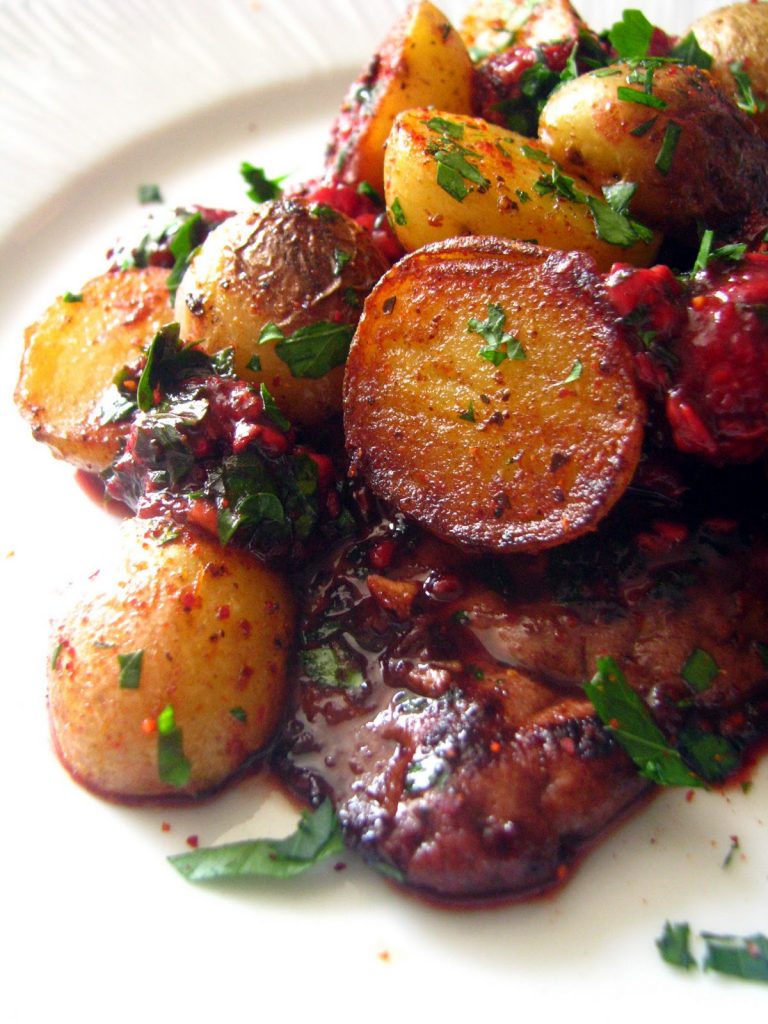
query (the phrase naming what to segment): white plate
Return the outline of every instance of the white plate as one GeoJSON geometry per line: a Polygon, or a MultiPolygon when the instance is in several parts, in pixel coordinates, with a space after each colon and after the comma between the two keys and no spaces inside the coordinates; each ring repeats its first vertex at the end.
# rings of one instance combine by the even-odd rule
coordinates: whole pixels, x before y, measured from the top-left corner
{"type": "MultiPolygon", "coordinates": [[[[529,1014],[572,1021],[669,1020],[682,1011],[701,1022],[753,1018],[765,1002],[765,988],[707,975],[683,975],[660,962],[654,943],[666,919],[691,922],[693,928],[745,934],[768,929],[768,845],[766,831],[768,772],[764,764],[749,795],[666,793],[609,837],[584,863],[563,892],[531,904],[479,912],[437,910],[401,894],[346,856],[344,872],[326,868],[294,883],[196,887],[183,882],[164,860],[195,834],[203,844],[290,830],[295,813],[265,779],[252,779],[206,807],[177,811],[109,806],[72,783],[51,752],[47,732],[44,677],[48,623],[58,592],[111,544],[115,524],[80,493],[71,471],[34,444],[10,404],[24,328],[59,293],[80,288],[118,229],[135,217],[137,184],[157,181],[170,203],[247,204],[237,168],[242,160],[301,175],[319,169],[327,125],[350,77],[358,70],[403,4],[397,0],[261,0],[111,0],[6,0],[0,8],[0,307],[2,314],[0,422],[4,475],[0,561],[3,606],[2,713],[2,924],[11,948],[3,954],[0,1019],[10,1021],[255,1020],[266,1013],[325,1020],[437,1019],[447,1013],[503,1021],[529,1014]],[[743,853],[722,868],[732,835],[738,835],[743,853]]],[[[672,30],[713,3],[649,3],[648,14],[672,30]]],[[[621,4],[582,3],[582,11],[600,28],[617,18],[621,4]]],[[[443,5],[452,16],[463,6],[453,1],[443,5]]]]}

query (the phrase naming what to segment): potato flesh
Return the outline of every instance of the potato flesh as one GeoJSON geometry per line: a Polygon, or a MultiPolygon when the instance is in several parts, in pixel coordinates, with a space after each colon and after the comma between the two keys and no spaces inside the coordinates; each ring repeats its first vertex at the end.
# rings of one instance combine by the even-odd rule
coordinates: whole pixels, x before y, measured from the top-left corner
{"type": "Polygon", "coordinates": [[[102,399],[122,367],[136,362],[157,331],[174,318],[166,285],[168,271],[160,268],[113,270],[88,282],[82,289],[82,301],[55,300],[38,323],[31,325],[25,333],[25,347],[14,399],[28,422],[36,439],[48,445],[56,456],[90,471],[101,471],[109,465],[118,452],[123,433],[122,426],[103,422],[102,399]]]}
{"type": "MultiPolygon", "coordinates": [[[[768,37],[768,6],[761,3],[740,3],[709,12],[695,21],[690,27],[701,47],[713,57],[713,63],[710,69],[723,91],[735,101],[738,99],[738,89],[731,68],[736,63],[747,74],[756,99],[765,103],[768,99],[768,55],[765,50],[768,37]]],[[[768,107],[749,115],[764,138],[768,138],[768,107]]]]}
{"type": "MultiPolygon", "coordinates": [[[[536,190],[539,180],[550,175],[553,168],[530,153],[543,154],[539,143],[478,118],[471,118],[419,108],[398,116],[388,142],[385,169],[385,191],[390,220],[402,245],[409,252],[435,241],[466,235],[489,235],[531,242],[550,248],[588,252],[603,271],[618,261],[647,266],[657,253],[659,239],[622,248],[599,239],[593,218],[587,206],[564,198],[556,192],[543,194],[536,190]],[[446,148],[446,141],[471,152],[467,159],[486,181],[487,186],[466,179],[463,186],[470,191],[460,200],[438,182],[439,162],[434,151],[446,148]],[[452,127],[447,132],[439,126],[446,123],[452,127]]],[[[582,192],[601,200],[603,196],[580,178],[575,183],[582,192]]]]}
{"type": "Polygon", "coordinates": [[[471,113],[472,63],[461,38],[445,15],[431,3],[421,0],[412,5],[394,27],[372,62],[369,70],[352,87],[335,125],[329,161],[341,178],[352,185],[365,180],[379,192],[383,190],[384,147],[395,117],[402,111],[411,107],[428,106],[464,113],[471,113]]]}
{"type": "Polygon", "coordinates": [[[288,365],[278,356],[276,341],[259,344],[261,332],[268,323],[273,323],[287,336],[318,323],[356,324],[365,297],[387,266],[364,231],[341,213],[330,218],[314,215],[306,204],[289,201],[263,203],[253,213],[235,215],[210,234],[191,262],[177,292],[176,313],[184,340],[198,343],[210,354],[233,346],[237,375],[256,384],[265,384],[287,417],[296,424],[313,425],[341,412],[342,364],[316,379],[294,377],[288,365]],[[340,269],[337,254],[344,253],[348,260],[340,269]]]}
{"type": "Polygon", "coordinates": [[[200,795],[220,786],[269,742],[280,718],[286,690],[286,662],[293,641],[293,598],[283,578],[243,553],[185,534],[171,543],[161,543],[167,524],[129,520],[122,525],[121,544],[115,567],[90,577],[85,592],[54,629],[54,657],[49,668],[49,712],[55,745],[65,766],[81,783],[102,795],[125,799],[200,795]],[[169,704],[182,734],[184,754],[192,767],[187,785],[167,785],[158,774],[158,734],[150,725],[169,704]],[[143,651],[138,689],[121,688],[118,655],[143,651]]]}
{"type": "Polygon", "coordinates": [[[617,330],[590,261],[579,254],[564,255],[500,240],[465,239],[449,242],[409,255],[387,274],[369,299],[349,356],[345,386],[345,428],[354,471],[363,474],[377,494],[440,536],[468,550],[498,552],[535,551],[569,541],[594,528],[625,490],[640,457],[645,409],[634,384],[631,356],[617,330]],[[479,354],[484,339],[468,328],[471,320],[486,322],[492,305],[504,310],[504,330],[522,342],[525,359],[508,358],[497,366],[479,354]]]}
{"type": "Polygon", "coordinates": [[[717,229],[763,207],[768,189],[768,149],[747,118],[720,92],[707,72],[674,64],[654,68],[652,96],[664,108],[654,108],[618,97],[618,88],[628,88],[642,94],[644,88],[628,65],[617,65],[615,74],[592,72],[566,83],[551,95],[541,114],[539,129],[541,141],[548,154],[570,173],[581,173],[596,189],[623,180],[638,185],[630,207],[634,215],[646,223],[689,244],[699,225],[717,229]],[[669,145],[670,132],[678,134],[675,143],[669,145]],[[661,156],[668,145],[669,163],[661,156]]]}

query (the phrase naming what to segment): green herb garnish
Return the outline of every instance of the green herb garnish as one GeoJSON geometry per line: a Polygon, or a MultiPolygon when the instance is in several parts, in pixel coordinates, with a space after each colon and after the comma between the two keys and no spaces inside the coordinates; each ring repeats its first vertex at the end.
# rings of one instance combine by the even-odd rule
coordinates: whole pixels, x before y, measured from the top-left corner
{"type": "Polygon", "coordinates": [[[202,214],[198,211],[194,213],[183,222],[170,240],[169,248],[175,260],[174,265],[166,281],[171,303],[175,300],[176,292],[198,246],[204,226],[202,214]]]}
{"type": "Polygon", "coordinates": [[[183,751],[183,736],[182,731],[176,724],[173,706],[168,704],[157,717],[158,738],[157,743],[158,770],[160,779],[167,784],[177,788],[184,787],[189,781],[191,774],[191,766],[183,751]]]}
{"type": "Polygon", "coordinates": [[[364,685],[365,681],[363,674],[351,661],[334,646],[306,649],[300,652],[300,659],[305,673],[313,682],[323,686],[338,687],[348,689],[355,689],[364,685]]]}
{"type": "Polygon", "coordinates": [[[514,360],[525,360],[527,355],[519,339],[513,334],[505,333],[506,313],[500,305],[488,304],[488,317],[484,322],[473,317],[468,322],[468,332],[480,335],[486,343],[478,352],[481,357],[498,366],[507,359],[514,360]]]}
{"type": "Polygon", "coordinates": [[[656,940],[656,944],[664,960],[671,965],[684,968],[686,970],[697,967],[697,963],[690,951],[690,926],[686,923],[674,923],[666,922],[662,936],[656,940]]]}
{"type": "Polygon", "coordinates": [[[755,95],[749,74],[743,69],[741,62],[735,62],[729,65],[729,69],[733,77],[737,92],[736,100],[738,107],[748,114],[753,116],[766,110],[766,102],[755,95]]]}
{"type": "Polygon", "coordinates": [[[666,101],[659,97],[647,92],[624,86],[617,87],[617,98],[622,101],[629,102],[661,110],[665,109],[667,105],[666,101]]]}
{"type": "Polygon", "coordinates": [[[654,30],[654,26],[640,10],[634,9],[623,10],[622,20],[614,24],[608,32],[608,38],[620,58],[626,60],[641,60],[647,56],[654,30]]]}
{"type": "Polygon", "coordinates": [[[680,40],[670,52],[670,57],[675,61],[688,66],[695,66],[706,70],[712,67],[713,60],[712,56],[701,48],[694,33],[690,32],[680,40]]]}
{"type": "Polygon", "coordinates": [[[145,205],[155,203],[163,203],[163,198],[158,184],[141,184],[138,188],[138,200],[140,204],[145,205]]]}
{"type": "Polygon", "coordinates": [[[62,297],[62,301],[66,303],[79,303],[83,302],[83,293],[74,293],[70,291],[65,291],[62,297]]]}
{"type": "Polygon", "coordinates": [[[170,857],[169,861],[178,872],[189,881],[200,882],[231,878],[254,877],[290,878],[301,874],[314,865],[344,850],[340,827],[331,802],[325,799],[314,812],[303,811],[296,832],[283,839],[264,839],[248,840],[211,848],[203,848],[170,857]]]}
{"type": "Polygon", "coordinates": [[[390,207],[391,216],[397,226],[404,226],[408,223],[399,198],[395,198],[390,207]]]}
{"type": "Polygon", "coordinates": [[[273,179],[268,178],[262,168],[256,166],[244,160],[240,165],[240,175],[248,186],[247,196],[255,203],[260,203],[278,198],[282,193],[281,183],[285,180],[286,175],[273,179]]]}
{"type": "Polygon", "coordinates": [[[679,751],[670,745],[654,721],[642,699],[632,690],[614,659],[604,657],[597,659],[597,671],[591,682],[585,684],[585,690],[603,724],[630,756],[643,776],[661,785],[692,787],[702,787],[703,783],[685,764],[679,751]]]}
{"type": "Polygon", "coordinates": [[[139,687],[144,653],[142,649],[137,651],[117,655],[117,659],[119,668],[119,685],[121,689],[138,689],[139,687]]]}
{"type": "Polygon", "coordinates": [[[763,934],[741,937],[703,932],[702,937],[706,944],[706,955],[703,966],[705,970],[710,970],[746,980],[768,982],[768,938],[763,934]]]}
{"type": "Polygon", "coordinates": [[[669,121],[666,126],[662,144],[655,160],[655,165],[660,172],[666,176],[670,170],[682,131],[682,126],[673,121],[669,121]]]}
{"type": "Polygon", "coordinates": [[[342,324],[325,321],[318,322],[298,329],[289,337],[273,323],[268,323],[262,330],[258,340],[259,345],[276,341],[275,353],[289,368],[292,376],[296,378],[318,379],[346,361],[355,328],[350,324],[342,324]]]}
{"type": "Polygon", "coordinates": [[[721,670],[712,656],[706,651],[700,648],[696,648],[687,659],[681,670],[681,675],[695,693],[702,693],[709,689],[721,670]]]}

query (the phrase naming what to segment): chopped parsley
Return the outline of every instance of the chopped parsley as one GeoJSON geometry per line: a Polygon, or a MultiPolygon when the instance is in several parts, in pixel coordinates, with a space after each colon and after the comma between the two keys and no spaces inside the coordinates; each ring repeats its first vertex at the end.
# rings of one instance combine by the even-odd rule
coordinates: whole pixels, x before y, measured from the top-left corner
{"type": "Polygon", "coordinates": [[[468,331],[479,335],[484,339],[485,343],[479,350],[478,354],[496,366],[508,359],[513,360],[524,360],[528,357],[520,341],[515,335],[504,332],[507,316],[503,308],[495,304],[488,304],[488,317],[484,322],[473,317],[468,322],[468,331]]]}
{"type": "Polygon", "coordinates": [[[258,345],[275,342],[275,353],[288,367],[293,378],[320,379],[337,366],[344,365],[355,329],[353,325],[326,321],[319,321],[313,324],[297,329],[293,334],[288,336],[272,322],[266,324],[259,335],[258,345]]]}
{"type": "Polygon", "coordinates": [[[655,160],[655,165],[662,175],[667,175],[671,167],[680,137],[682,133],[682,126],[675,122],[670,120],[666,126],[662,144],[655,160]]]}
{"type": "Polygon", "coordinates": [[[339,249],[334,250],[333,269],[335,276],[340,276],[345,268],[352,258],[352,253],[339,249]]]}
{"type": "Polygon", "coordinates": [[[694,33],[690,32],[680,40],[670,52],[670,58],[687,66],[695,66],[707,70],[712,66],[713,60],[712,56],[700,46],[694,33]]]}
{"type": "Polygon", "coordinates": [[[485,191],[490,186],[490,182],[469,158],[481,159],[480,154],[460,144],[464,137],[464,125],[439,117],[434,117],[424,123],[430,130],[439,136],[438,140],[427,145],[427,151],[437,163],[437,184],[456,201],[461,202],[473,191],[485,191]]]}
{"type": "Polygon", "coordinates": [[[57,668],[60,655],[65,645],[63,641],[57,643],[52,652],[50,663],[51,669],[55,671],[57,668]]]}
{"type": "Polygon", "coordinates": [[[723,861],[722,866],[724,869],[730,866],[737,852],[739,852],[741,848],[738,836],[730,836],[730,844],[729,849],[723,861]]]}
{"type": "Polygon", "coordinates": [[[639,90],[625,86],[619,86],[617,89],[617,98],[622,101],[634,103],[660,110],[665,109],[667,105],[666,101],[659,97],[645,91],[639,90]]]}
{"type": "Polygon", "coordinates": [[[710,970],[746,980],[768,983],[768,938],[762,934],[743,937],[703,932],[702,936],[706,945],[706,956],[703,964],[704,970],[710,970]]]}
{"type": "Polygon", "coordinates": [[[643,776],[658,784],[700,788],[704,784],[685,764],[679,751],[670,745],[654,721],[643,701],[628,684],[616,662],[610,657],[597,658],[597,671],[591,682],[585,684],[585,690],[603,724],[630,756],[643,776]]]}
{"type": "Polygon", "coordinates": [[[180,789],[188,784],[191,776],[191,766],[183,750],[183,732],[176,724],[173,706],[169,703],[157,717],[157,747],[158,769],[160,779],[167,784],[180,789]]]}
{"type": "Polygon", "coordinates": [[[737,92],[736,100],[738,107],[750,116],[765,111],[767,102],[755,95],[751,81],[741,62],[735,62],[729,65],[729,69],[733,77],[737,92]]]}
{"type": "Polygon", "coordinates": [[[138,689],[139,687],[144,653],[142,649],[137,651],[117,655],[117,659],[119,668],[119,685],[121,689],[138,689]]]}
{"type": "Polygon", "coordinates": [[[674,923],[666,922],[661,937],[655,942],[664,961],[674,966],[681,967],[687,970],[697,967],[697,963],[690,950],[690,927],[688,923],[674,923]]]}
{"type": "Polygon", "coordinates": [[[377,205],[382,205],[383,202],[382,197],[378,191],[367,181],[361,181],[357,187],[357,193],[370,199],[377,205]]]}
{"type": "Polygon", "coordinates": [[[716,677],[720,674],[721,670],[712,656],[706,651],[700,648],[696,648],[687,659],[681,670],[681,674],[684,680],[695,693],[702,693],[707,691],[712,685],[716,677]]]}
{"type": "Polygon", "coordinates": [[[653,25],[640,10],[634,9],[623,10],[622,20],[614,24],[608,32],[608,38],[620,58],[624,60],[641,60],[647,56],[654,30],[653,25]]]}
{"type": "Polygon", "coordinates": [[[171,303],[175,300],[176,292],[196,250],[200,243],[205,227],[202,214],[198,211],[186,218],[178,228],[168,244],[175,261],[166,282],[171,303]]]}
{"type": "Polygon", "coordinates": [[[575,361],[571,370],[567,377],[562,381],[563,385],[575,382],[581,378],[583,371],[583,362],[578,357],[575,361]]]}
{"type": "Polygon", "coordinates": [[[390,207],[390,213],[395,225],[400,226],[405,226],[408,222],[400,201],[396,196],[390,207]]]}
{"type": "Polygon", "coordinates": [[[240,165],[240,174],[248,187],[247,195],[254,203],[260,203],[278,198],[282,193],[281,183],[285,180],[285,176],[273,179],[267,177],[264,170],[244,160],[240,165]]]}
{"type": "Polygon", "coordinates": [[[229,714],[238,721],[242,723],[247,723],[247,713],[242,707],[238,706],[229,709],[229,714]]]}
{"type": "Polygon", "coordinates": [[[163,203],[163,198],[158,184],[140,184],[137,191],[139,204],[145,205],[155,203],[163,203]]]}
{"type": "Polygon", "coordinates": [[[467,409],[459,413],[459,419],[474,423],[476,420],[473,400],[470,399],[467,409]]]}
{"type": "Polygon", "coordinates": [[[366,682],[362,672],[352,663],[351,659],[335,646],[326,646],[318,648],[309,648],[300,652],[300,660],[305,673],[311,681],[322,686],[337,687],[348,689],[354,689],[362,687],[366,682]]]}
{"type": "Polygon", "coordinates": [[[287,879],[301,874],[323,860],[343,851],[344,847],[340,828],[331,802],[326,799],[313,811],[302,812],[296,831],[284,839],[253,839],[210,848],[202,848],[170,857],[169,862],[187,881],[204,882],[221,879],[249,877],[267,877],[287,879]]]}
{"type": "Polygon", "coordinates": [[[64,292],[62,297],[62,301],[66,303],[79,303],[83,302],[83,293],[74,293],[68,290],[64,292]]]}

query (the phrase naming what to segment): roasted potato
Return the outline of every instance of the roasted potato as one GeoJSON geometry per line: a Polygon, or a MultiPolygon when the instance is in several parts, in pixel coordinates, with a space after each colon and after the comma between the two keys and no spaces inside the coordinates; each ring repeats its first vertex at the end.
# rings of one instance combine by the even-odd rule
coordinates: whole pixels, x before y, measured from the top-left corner
{"type": "Polygon", "coordinates": [[[263,203],[251,213],[234,216],[211,233],[192,260],[176,294],[176,314],[183,338],[211,353],[233,346],[237,373],[247,380],[265,384],[286,415],[297,424],[312,425],[340,412],[344,358],[366,294],[388,266],[359,225],[328,207],[313,207],[299,201],[281,200],[263,203]]]}
{"type": "Polygon", "coordinates": [[[749,113],[763,138],[768,137],[768,54],[765,49],[768,36],[768,6],[764,3],[739,3],[709,12],[695,21],[690,27],[700,46],[713,57],[711,72],[724,92],[749,113]],[[752,92],[752,103],[747,91],[749,87],[752,92]]]}
{"type": "Polygon", "coordinates": [[[114,566],[89,578],[86,591],[55,627],[54,650],[49,669],[49,712],[55,745],[65,766],[81,783],[103,795],[122,798],[195,796],[213,790],[254,758],[270,740],[282,713],[286,687],[286,663],[291,647],[294,624],[293,599],[284,579],[246,554],[185,533],[168,542],[168,525],[159,521],[125,520],[114,566]]]}
{"type": "Polygon", "coordinates": [[[535,47],[547,43],[578,38],[580,31],[587,27],[568,0],[539,0],[533,3],[528,0],[475,0],[464,15],[460,25],[460,34],[473,58],[477,59],[518,46],[535,47]]]}
{"type": "Polygon", "coordinates": [[[708,73],[696,68],[650,61],[636,65],[620,64],[611,70],[591,72],[566,83],[551,95],[540,117],[540,138],[549,155],[571,173],[583,174],[597,189],[624,181],[638,186],[630,207],[637,218],[686,242],[696,235],[697,224],[716,229],[729,227],[754,210],[765,208],[768,191],[768,148],[747,117],[727,99],[708,73]]]}
{"type": "Polygon", "coordinates": [[[365,181],[379,191],[383,188],[384,147],[396,114],[411,107],[430,106],[459,113],[471,113],[472,64],[462,40],[449,21],[432,3],[420,0],[411,5],[403,17],[398,21],[362,76],[352,86],[333,125],[327,159],[329,169],[342,180],[352,184],[365,181]]]}
{"type": "Polygon", "coordinates": [[[112,270],[88,282],[77,296],[58,297],[39,321],[27,328],[20,374],[15,393],[16,404],[29,423],[35,438],[47,444],[56,456],[90,471],[101,471],[109,465],[118,451],[123,432],[119,423],[109,422],[110,412],[103,404],[116,374],[126,365],[137,361],[160,327],[174,319],[166,285],[168,271],[159,268],[112,270]]]}
{"type": "Polygon", "coordinates": [[[592,260],[580,253],[563,254],[501,239],[453,239],[409,254],[384,277],[368,299],[349,357],[345,382],[345,429],[353,471],[364,476],[375,493],[441,537],[469,551],[505,553],[538,550],[565,543],[594,528],[626,489],[640,457],[645,409],[635,386],[631,355],[617,329],[592,260]]]}
{"type": "Polygon", "coordinates": [[[492,235],[532,242],[551,248],[587,251],[605,271],[617,260],[645,266],[653,261],[660,239],[651,236],[648,242],[639,241],[631,229],[623,236],[629,244],[622,246],[607,241],[588,203],[606,204],[604,198],[582,179],[571,182],[578,194],[569,191],[568,183],[534,141],[478,118],[463,117],[421,108],[407,111],[397,117],[388,141],[385,166],[385,191],[389,218],[403,247],[410,252],[428,243],[462,235],[492,235]]]}

